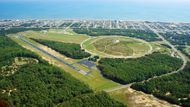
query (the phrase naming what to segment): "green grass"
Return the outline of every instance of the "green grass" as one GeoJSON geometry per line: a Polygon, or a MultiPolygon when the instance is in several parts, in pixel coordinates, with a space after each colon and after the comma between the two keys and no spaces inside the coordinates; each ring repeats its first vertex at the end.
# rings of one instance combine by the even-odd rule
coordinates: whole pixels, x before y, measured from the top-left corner
{"type": "MultiPolygon", "coordinates": [[[[94,69],[93,70],[90,74],[89,76],[85,76],[79,73],[67,66],[55,60],[43,53],[35,49],[23,42],[13,36],[10,37],[10,38],[19,44],[28,49],[31,50],[36,53],[44,59],[48,61],[50,63],[63,69],[67,72],[71,74],[71,75],[80,80],[86,84],[88,84],[92,89],[96,91],[100,91],[106,89],[107,89],[118,86],[120,85],[110,80],[106,79],[103,77],[102,76],[98,70],[94,69]]],[[[69,58],[73,61],[68,63],[75,63],[79,61],[80,60],[76,60],[69,58]]],[[[83,68],[85,67],[81,65],[78,65],[76,66],[83,69],[84,70],[88,68],[83,68]]],[[[40,44],[36,43],[32,43],[38,46],[40,46],[40,44]]],[[[65,58],[60,58],[66,61],[69,61],[64,59],[67,57],[63,56],[65,58]]],[[[35,42],[34,41],[27,39],[28,40],[31,42],[35,42]]]]}
{"type": "Polygon", "coordinates": [[[170,55],[172,50],[172,49],[165,47],[164,47],[160,44],[164,44],[164,42],[159,42],[161,41],[157,42],[150,42],[150,44],[151,44],[153,48],[153,52],[160,52],[161,53],[170,55]]]}
{"type": "Polygon", "coordinates": [[[71,72],[70,70],[70,74],[74,76],[76,78],[82,81],[90,86],[93,90],[97,91],[101,91],[105,89],[109,89],[120,85],[110,80],[106,79],[103,77],[102,76],[96,69],[92,69],[94,70],[87,76],[82,75],[77,72],[72,70],[71,72]]]}
{"type": "Polygon", "coordinates": [[[121,55],[125,56],[132,55],[133,53],[133,49],[132,49],[127,45],[130,44],[129,41],[127,41],[117,38],[113,37],[115,38],[110,38],[110,37],[108,38],[104,38],[100,39],[97,41],[93,42],[92,46],[93,45],[94,45],[97,51],[103,52],[107,54],[116,55],[121,55]],[[119,41],[118,42],[118,43],[115,42],[119,41]]]}
{"type": "Polygon", "coordinates": [[[93,38],[92,38],[82,43],[82,48],[83,48],[87,51],[95,55],[99,55],[101,57],[114,57],[125,56],[123,57],[132,56],[142,56],[146,54],[150,49],[150,44],[142,40],[132,38],[121,36],[101,36],[93,38]]]}
{"type": "Polygon", "coordinates": [[[86,72],[89,72],[91,70],[83,65],[77,64],[79,63],[75,63],[72,65],[86,72]]]}
{"type": "Polygon", "coordinates": [[[66,43],[55,41],[41,39],[37,39],[31,38],[33,40],[52,49],[68,57],[75,59],[81,59],[90,57],[91,55],[83,50],[82,50],[80,45],[79,44],[71,43],[66,43]]]}
{"type": "Polygon", "coordinates": [[[69,29],[65,31],[62,29],[63,30],[59,29],[60,30],[53,29],[51,29],[46,32],[48,33],[44,33],[40,31],[30,31],[22,32],[22,34],[28,37],[36,38],[37,39],[41,39],[50,40],[63,42],[68,43],[75,43],[79,44],[84,40],[88,38],[88,36],[87,35],[83,35],[74,33],[71,29],[69,29]]]}
{"type": "MultiPolygon", "coordinates": [[[[75,43],[79,44],[83,41],[87,39],[89,39],[81,45],[83,45],[83,48],[88,49],[95,53],[96,53],[101,56],[105,56],[107,54],[98,51],[94,45],[88,45],[91,44],[96,40],[98,39],[96,38],[90,38],[90,37],[86,35],[82,35],[74,33],[71,29],[68,29],[66,32],[62,29],[50,29],[45,35],[43,32],[37,31],[28,31],[20,33],[24,36],[25,40],[26,39],[35,45],[40,47],[42,46],[38,43],[28,38],[30,38],[30,37],[38,39],[42,39],[55,41],[59,41],[67,43],[75,43]]],[[[87,84],[95,91],[100,91],[112,88],[119,86],[120,85],[116,83],[103,77],[102,76],[98,70],[94,69],[93,70],[90,74],[89,76],[85,76],[64,65],[41,52],[35,49],[30,46],[19,40],[13,36],[9,37],[19,44],[30,50],[31,50],[36,53],[44,59],[48,61],[52,64],[59,67],[69,73],[74,77],[87,84]]],[[[136,39],[130,38],[129,40],[134,42],[127,43],[117,44],[119,46],[115,46],[115,45],[109,47],[109,50],[111,50],[111,52],[109,51],[106,53],[111,54],[118,54],[113,52],[115,51],[113,50],[118,49],[115,47],[123,47],[120,45],[124,45],[128,47],[131,47],[132,51],[136,54],[144,54],[144,50],[149,50],[149,48],[148,46],[144,46],[140,43],[143,43],[138,41],[139,42],[134,43],[136,39]],[[116,48],[112,50],[112,47],[114,47],[116,48]],[[137,52],[132,50],[138,50],[137,52]]],[[[126,106],[127,104],[127,98],[125,95],[125,94],[124,90],[119,90],[108,94],[112,95],[110,96],[113,98],[118,101],[123,102],[126,106]]],[[[66,57],[62,55],[61,59],[69,63],[73,64],[79,68],[85,71],[88,71],[88,68],[84,66],[75,63],[81,60],[77,60],[66,57]]],[[[159,45],[155,45],[154,43],[149,43],[153,46],[153,50],[154,49],[161,46],[159,45]]],[[[129,52],[124,55],[127,55],[132,54],[128,51],[129,52]]],[[[119,39],[124,39],[124,37],[121,37],[120,35],[119,39]]],[[[126,41],[127,41],[127,38],[129,37],[125,37],[126,41]]],[[[161,50],[164,50],[164,48],[161,48],[161,50]]],[[[101,38],[103,37],[99,37],[97,38],[101,38]]]]}
{"type": "Polygon", "coordinates": [[[130,107],[128,104],[129,104],[128,101],[126,93],[125,94],[126,88],[125,88],[123,89],[122,89],[115,91],[109,93],[110,96],[114,99],[120,102],[121,102],[126,105],[130,107]]]}
{"type": "Polygon", "coordinates": [[[185,51],[190,55],[190,47],[186,47],[185,51]]]}

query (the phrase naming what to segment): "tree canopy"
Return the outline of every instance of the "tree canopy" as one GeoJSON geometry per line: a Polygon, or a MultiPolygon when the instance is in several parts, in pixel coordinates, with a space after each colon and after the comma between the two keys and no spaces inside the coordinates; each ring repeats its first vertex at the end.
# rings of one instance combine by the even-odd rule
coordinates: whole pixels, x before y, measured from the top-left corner
{"type": "Polygon", "coordinates": [[[135,90],[143,91],[143,92],[152,94],[157,97],[168,101],[175,104],[181,105],[185,107],[190,107],[190,79],[189,81],[190,75],[190,63],[189,61],[185,69],[176,74],[171,74],[173,75],[166,76],[159,78],[153,79],[149,81],[147,81],[143,83],[139,83],[132,85],[132,88],[137,89],[135,90]]]}
{"type": "Polygon", "coordinates": [[[108,107],[113,103],[113,106],[118,105],[118,107],[123,107],[124,105],[112,99],[105,93],[96,94],[85,84],[73,77],[69,74],[59,68],[56,67],[49,64],[43,60],[37,55],[23,48],[7,37],[2,35],[0,38],[0,70],[7,65],[11,65],[14,61],[15,57],[24,57],[37,59],[39,63],[27,64],[21,65],[17,67],[17,71],[10,75],[6,76],[0,72],[0,106],[12,107],[16,106],[17,107],[54,107],[59,105],[64,104],[68,105],[69,104],[64,102],[71,102],[81,98],[80,96],[84,96],[91,99],[86,99],[83,105],[78,103],[75,107],[83,107],[84,104],[88,104],[88,106],[94,106],[95,104],[103,106],[108,107]],[[97,98],[101,98],[101,102],[97,103],[97,98]]]}
{"type": "Polygon", "coordinates": [[[58,106],[59,107],[124,107],[124,105],[116,101],[115,101],[108,96],[105,92],[101,92],[100,94],[100,92],[95,94],[94,93],[86,94],[81,95],[74,98],[65,102],[58,106]]]}
{"type": "Polygon", "coordinates": [[[139,30],[125,29],[99,29],[101,28],[94,29],[90,28],[92,29],[88,29],[82,28],[84,29],[79,28],[81,29],[73,29],[74,32],[81,34],[86,34],[91,36],[95,36],[110,35],[119,35],[133,37],[141,39],[148,41],[158,41],[161,39],[159,38],[158,37],[158,36],[152,32],[148,31],[139,30]]]}
{"type": "Polygon", "coordinates": [[[56,51],[57,51],[66,56],[69,57],[76,59],[80,59],[85,58],[90,56],[90,54],[81,49],[80,45],[78,44],[70,43],[66,43],[54,41],[47,40],[37,39],[33,39],[33,40],[49,47],[55,50],[56,51]]]}
{"type": "Polygon", "coordinates": [[[134,59],[120,59],[104,58],[99,61],[99,63],[98,67],[101,71],[104,76],[106,77],[122,84],[126,84],[129,83],[142,81],[152,77],[167,73],[171,72],[178,69],[182,64],[182,60],[174,57],[172,57],[166,54],[156,53],[154,53],[140,58],[134,59]]]}

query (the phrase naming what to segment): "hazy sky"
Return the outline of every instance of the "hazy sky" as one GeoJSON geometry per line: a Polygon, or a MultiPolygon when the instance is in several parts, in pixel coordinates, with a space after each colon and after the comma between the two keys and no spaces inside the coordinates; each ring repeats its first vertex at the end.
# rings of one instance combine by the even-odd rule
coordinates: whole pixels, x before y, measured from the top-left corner
{"type": "Polygon", "coordinates": [[[180,3],[188,3],[186,2],[190,3],[190,0],[0,0],[2,2],[17,2],[21,1],[24,2],[22,1],[27,2],[36,1],[37,2],[38,1],[43,2],[41,1],[46,2],[56,2],[54,1],[59,2],[66,2],[64,1],[71,2],[130,2],[128,1],[133,2],[142,2],[157,3],[177,3],[175,2],[180,3]]]}
{"type": "Polygon", "coordinates": [[[60,2],[62,3],[66,2],[81,3],[98,3],[102,4],[101,3],[105,4],[108,3],[108,4],[112,3],[121,4],[130,3],[145,4],[159,4],[172,5],[172,4],[176,5],[185,4],[190,6],[190,0],[0,0],[0,4],[2,2],[38,2],[47,3],[51,2],[56,3],[60,2]]]}

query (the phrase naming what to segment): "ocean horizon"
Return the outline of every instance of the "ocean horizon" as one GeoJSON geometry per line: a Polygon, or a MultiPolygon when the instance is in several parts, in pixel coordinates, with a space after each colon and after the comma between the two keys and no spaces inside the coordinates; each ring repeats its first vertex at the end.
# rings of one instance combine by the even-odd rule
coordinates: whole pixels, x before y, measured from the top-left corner
{"type": "Polygon", "coordinates": [[[35,1],[27,2],[4,2],[0,1],[0,18],[1,20],[6,19],[79,19],[84,20],[82,19],[95,20],[139,20],[150,21],[171,22],[190,22],[190,13],[189,15],[190,9],[190,4],[185,3],[177,4],[179,3],[174,3],[170,5],[162,3],[152,3],[124,2],[120,3],[114,2],[73,2],[65,1],[67,2],[39,2],[35,1]]]}

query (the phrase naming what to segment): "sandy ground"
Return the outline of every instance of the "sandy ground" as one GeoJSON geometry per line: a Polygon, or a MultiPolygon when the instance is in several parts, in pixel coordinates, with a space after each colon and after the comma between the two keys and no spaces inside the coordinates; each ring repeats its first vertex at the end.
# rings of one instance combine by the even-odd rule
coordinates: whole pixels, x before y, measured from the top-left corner
{"type": "Polygon", "coordinates": [[[158,100],[160,99],[154,97],[154,96],[146,94],[142,92],[137,91],[130,88],[127,88],[124,92],[126,96],[128,101],[129,107],[179,107],[179,106],[171,104],[165,101],[161,100],[158,100]]]}

